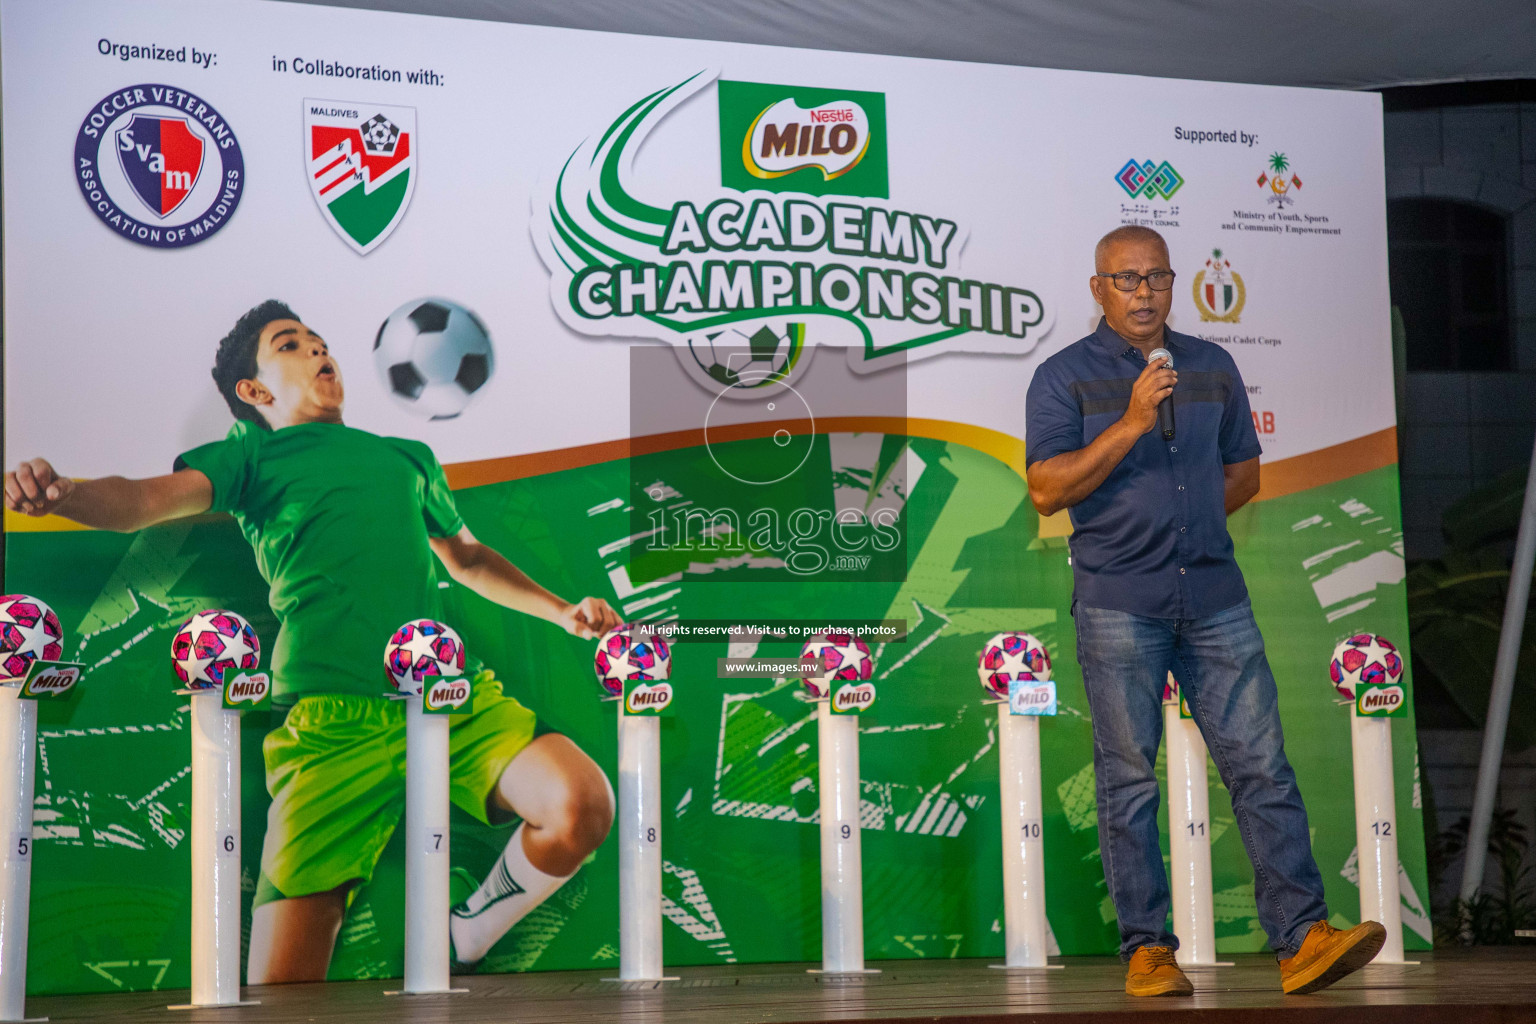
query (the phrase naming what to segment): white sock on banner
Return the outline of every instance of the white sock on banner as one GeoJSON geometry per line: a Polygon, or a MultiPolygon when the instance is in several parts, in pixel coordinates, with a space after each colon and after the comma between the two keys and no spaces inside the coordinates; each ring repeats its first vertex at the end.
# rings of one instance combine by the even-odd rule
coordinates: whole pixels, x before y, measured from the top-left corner
{"type": "Polygon", "coordinates": [[[474,963],[483,958],[493,945],[525,916],[549,897],[574,875],[558,876],[549,875],[531,864],[524,849],[525,822],[515,830],[504,851],[477,890],[466,900],[452,909],[450,925],[454,956],[460,963],[474,963]]]}

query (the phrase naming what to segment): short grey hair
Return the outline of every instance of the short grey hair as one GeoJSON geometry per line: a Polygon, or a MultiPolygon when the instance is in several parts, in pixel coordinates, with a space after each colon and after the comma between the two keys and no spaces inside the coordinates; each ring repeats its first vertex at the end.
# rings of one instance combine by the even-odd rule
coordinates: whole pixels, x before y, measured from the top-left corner
{"type": "Polygon", "coordinates": [[[1121,242],[1154,242],[1161,247],[1166,254],[1169,250],[1166,241],[1160,233],[1151,228],[1139,225],[1122,225],[1105,234],[1098,242],[1095,248],[1095,272],[1104,272],[1104,263],[1109,247],[1121,242]]]}

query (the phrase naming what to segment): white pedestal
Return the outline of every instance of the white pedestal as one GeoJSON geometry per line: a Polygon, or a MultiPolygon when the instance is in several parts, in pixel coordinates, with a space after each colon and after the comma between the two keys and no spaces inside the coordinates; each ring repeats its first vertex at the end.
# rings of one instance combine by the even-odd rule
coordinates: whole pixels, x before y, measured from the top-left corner
{"type": "Polygon", "coordinates": [[[1182,967],[1232,966],[1232,962],[1218,961],[1215,948],[1207,760],[1207,748],[1194,720],[1180,718],[1178,703],[1163,704],[1169,799],[1170,871],[1173,930],[1181,942],[1175,958],[1182,967]]]}
{"type": "Polygon", "coordinates": [[[619,777],[618,794],[620,934],[620,975],[610,981],[670,981],[678,978],[663,975],[660,747],[660,717],[625,715],[622,702],[618,700],[618,747],[619,777]]]}
{"type": "Polygon", "coordinates": [[[224,709],[221,689],[200,691],[190,696],[192,808],[190,835],[191,867],[191,1002],[170,1009],[194,1009],[255,1004],[240,1000],[241,910],[241,870],[240,713],[224,709]]]}
{"type": "Polygon", "coordinates": [[[424,713],[421,695],[403,697],[406,708],[406,830],[404,970],[403,989],[389,995],[430,995],[468,991],[451,987],[450,963],[449,740],[450,717],[424,713]]]}
{"type": "Polygon", "coordinates": [[[0,686],[0,843],[5,844],[0,851],[0,1021],[13,1022],[28,1020],[25,1016],[26,977],[29,918],[31,860],[33,848],[32,821],[35,775],[36,702],[19,698],[19,686],[0,686]]]}
{"type": "Polygon", "coordinates": [[[1390,718],[1358,717],[1354,703],[1350,705],[1361,920],[1378,920],[1386,929],[1386,940],[1372,964],[1405,964],[1404,953],[1398,873],[1397,827],[1390,718]]]}
{"type": "Polygon", "coordinates": [[[823,967],[810,973],[879,973],[864,966],[863,944],[859,758],[858,753],[859,723],[858,715],[833,715],[829,699],[818,702],[819,774],[822,899],[823,967]]]}
{"type": "Polygon", "coordinates": [[[997,704],[1003,853],[1004,904],[1006,963],[992,967],[1015,969],[1042,969],[1062,966],[1048,964],[1048,930],[1045,903],[1039,724],[1039,716],[1011,714],[1007,701],[997,704]]]}

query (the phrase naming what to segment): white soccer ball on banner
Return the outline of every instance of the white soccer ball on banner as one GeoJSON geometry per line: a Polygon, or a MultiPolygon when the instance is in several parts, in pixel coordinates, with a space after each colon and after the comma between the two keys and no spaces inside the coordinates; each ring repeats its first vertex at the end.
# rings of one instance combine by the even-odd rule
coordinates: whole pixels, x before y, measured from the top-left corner
{"type": "Polygon", "coordinates": [[[685,369],[708,390],[731,398],[751,399],[764,392],[775,393],[807,364],[814,348],[806,346],[807,323],[773,318],[752,318],[690,334],[687,339],[685,369]]]}
{"type": "Polygon", "coordinates": [[[611,630],[599,639],[594,661],[594,668],[598,683],[608,696],[619,696],[623,694],[625,680],[660,681],[670,677],[671,655],[669,642],[641,624],[623,624],[611,630]]]}
{"type": "Polygon", "coordinates": [[[1030,634],[1019,632],[1003,632],[993,636],[985,645],[979,659],[978,676],[983,687],[997,697],[1007,700],[1013,678],[1032,683],[1048,681],[1051,677],[1051,662],[1044,644],[1030,634]]]}
{"type": "Polygon", "coordinates": [[[809,696],[815,699],[828,698],[835,682],[848,681],[866,681],[871,679],[873,671],[873,657],[867,644],[861,639],[848,632],[818,633],[803,645],[801,660],[808,663],[802,681],[809,696]]]}
{"type": "Polygon", "coordinates": [[[62,631],[58,617],[44,601],[26,595],[15,594],[0,596],[0,680],[23,679],[35,661],[59,661],[62,657],[62,631]]]}
{"type": "Polygon", "coordinates": [[[178,679],[185,688],[196,690],[216,689],[222,686],[227,672],[253,670],[258,666],[260,651],[259,638],[247,620],[235,612],[219,609],[208,609],[196,613],[183,623],[173,638],[172,649],[173,668],[178,679]]]}
{"type": "Polygon", "coordinates": [[[1395,646],[1383,636],[1361,632],[1337,644],[1330,663],[1330,679],[1336,690],[1346,698],[1354,699],[1359,686],[1390,685],[1398,682],[1403,674],[1403,662],[1395,646]]]}
{"type": "Polygon", "coordinates": [[[384,662],[389,680],[401,694],[421,696],[427,679],[434,677],[454,677],[462,674],[465,667],[465,652],[462,640],[454,629],[436,620],[420,619],[405,623],[392,635],[385,648],[384,662]]]}
{"type": "Polygon", "coordinates": [[[428,298],[407,302],[391,313],[378,330],[373,347],[376,367],[387,390],[400,405],[417,415],[438,421],[461,415],[494,372],[494,356],[488,332],[475,313],[446,299],[428,298]]]}

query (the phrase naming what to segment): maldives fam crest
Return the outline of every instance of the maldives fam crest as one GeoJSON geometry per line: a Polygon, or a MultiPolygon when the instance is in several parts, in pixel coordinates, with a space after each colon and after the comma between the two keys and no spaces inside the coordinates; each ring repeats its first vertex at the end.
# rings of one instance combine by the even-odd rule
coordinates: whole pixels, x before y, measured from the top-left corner
{"type": "Polygon", "coordinates": [[[83,119],[75,143],[75,175],[83,196],[99,220],[126,238],[150,247],[177,248],[204,240],[224,227],[240,202],[244,183],[243,157],[236,136],[222,115],[209,103],[191,92],[161,84],[138,84],[115,92],[98,102],[83,119]]]}
{"type": "Polygon", "coordinates": [[[329,225],[355,251],[364,256],[387,238],[403,218],[413,192],[418,147],[415,108],[317,99],[303,100],[305,152],[309,187],[329,225]]]}
{"type": "MultiPolygon", "coordinates": [[[[857,371],[955,349],[1021,354],[1032,349],[1049,320],[1036,291],[1013,283],[995,283],[960,263],[969,228],[953,218],[920,209],[911,194],[892,200],[885,97],[879,92],[719,80],[703,72],[641,98],[615,101],[616,120],[591,129],[534,201],[531,234],[551,278],[551,301],[564,324],[581,335],[660,339],[674,345],[685,368],[705,387],[745,387],[737,366],[711,371],[723,343],[769,366],[751,380],[778,380],[792,374],[802,345],[845,347],[857,371]],[[674,115],[683,121],[672,145],[711,146],[717,131],[721,187],[668,196],[666,180],[639,180],[634,157],[661,122],[674,115]],[[708,104],[683,102],[715,84],[717,124],[698,124],[710,113],[708,104]]],[[[715,154],[694,152],[692,160],[712,159],[715,154]]]]}

